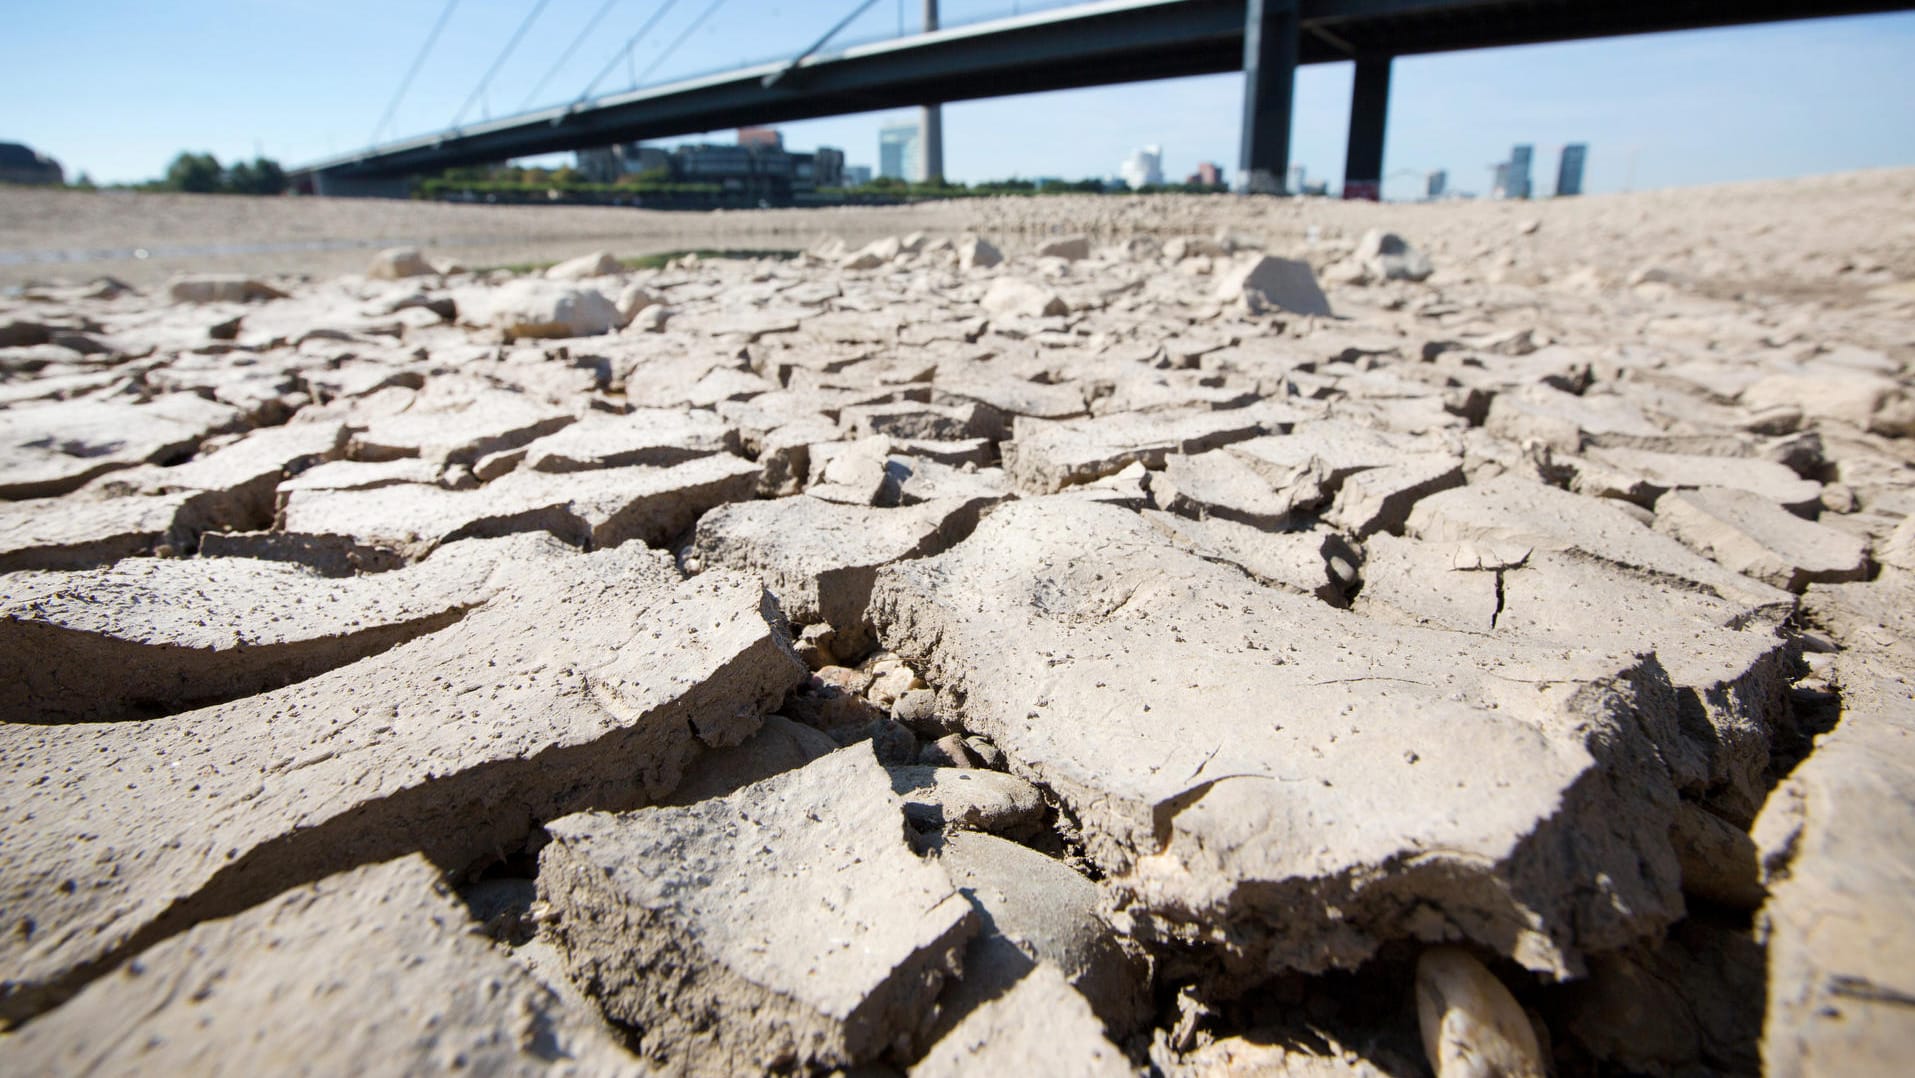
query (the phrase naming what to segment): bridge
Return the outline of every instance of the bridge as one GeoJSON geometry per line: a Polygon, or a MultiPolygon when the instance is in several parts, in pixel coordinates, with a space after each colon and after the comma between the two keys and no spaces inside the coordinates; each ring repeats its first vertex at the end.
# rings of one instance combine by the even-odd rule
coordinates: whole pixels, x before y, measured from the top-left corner
{"type": "Polygon", "coordinates": [[[1400,56],[1906,9],[1910,0],[1101,0],[924,33],[623,92],[378,145],[294,170],[321,195],[402,195],[405,177],[526,156],[836,115],[1127,82],[1242,71],[1245,81],[1239,172],[1250,190],[1280,193],[1288,170],[1295,69],[1300,65],[1354,60],[1355,72],[1345,172],[1347,190],[1381,182],[1392,60],[1400,56]]]}

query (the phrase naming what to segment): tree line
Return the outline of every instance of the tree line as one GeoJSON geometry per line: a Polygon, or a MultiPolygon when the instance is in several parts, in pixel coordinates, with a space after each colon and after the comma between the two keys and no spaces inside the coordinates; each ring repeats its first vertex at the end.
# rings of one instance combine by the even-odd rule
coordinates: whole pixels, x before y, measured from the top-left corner
{"type": "MultiPolygon", "coordinates": [[[[672,182],[667,170],[622,175],[612,184],[592,183],[570,166],[553,169],[505,165],[456,168],[420,181],[413,194],[418,198],[441,199],[458,197],[517,196],[514,200],[543,198],[553,193],[604,197],[621,195],[716,196],[721,190],[716,184],[672,182]]],[[[1018,178],[964,184],[960,182],[916,183],[881,177],[859,186],[819,189],[817,194],[826,198],[865,197],[884,199],[958,198],[1013,194],[1216,192],[1226,188],[1192,184],[1155,185],[1135,191],[1118,182],[1095,179],[1043,182],[1018,178]]],[[[257,157],[224,165],[211,153],[183,151],[172,160],[161,178],[130,186],[147,191],[278,196],[290,185],[284,167],[271,158],[257,157]]],[[[92,181],[83,174],[72,186],[91,189],[92,181]]]]}
{"type": "Polygon", "coordinates": [[[257,157],[251,162],[242,160],[223,166],[212,153],[181,152],[174,158],[162,178],[140,186],[144,189],[162,191],[256,195],[275,195],[283,193],[288,187],[287,175],[279,163],[269,158],[257,157]]]}
{"type": "MultiPolygon", "coordinates": [[[[549,168],[508,165],[458,166],[416,183],[413,197],[432,200],[476,198],[493,200],[617,202],[620,196],[721,197],[724,188],[709,182],[673,182],[668,168],[622,174],[611,183],[592,182],[571,166],[549,168]]],[[[1015,178],[964,183],[951,181],[912,183],[889,177],[878,177],[860,185],[818,188],[807,201],[944,199],[1003,195],[1056,194],[1216,193],[1228,190],[1224,185],[1165,184],[1133,189],[1120,181],[1091,178],[1075,180],[1039,180],[1015,178]]]]}
{"type": "MultiPolygon", "coordinates": [[[[108,185],[114,188],[144,191],[254,195],[280,195],[288,189],[289,181],[282,166],[270,158],[256,157],[250,162],[242,160],[223,166],[213,154],[183,151],[176,156],[160,178],[138,183],[108,185]]],[[[83,171],[66,186],[78,190],[96,190],[97,186],[88,174],[83,171]]]]}

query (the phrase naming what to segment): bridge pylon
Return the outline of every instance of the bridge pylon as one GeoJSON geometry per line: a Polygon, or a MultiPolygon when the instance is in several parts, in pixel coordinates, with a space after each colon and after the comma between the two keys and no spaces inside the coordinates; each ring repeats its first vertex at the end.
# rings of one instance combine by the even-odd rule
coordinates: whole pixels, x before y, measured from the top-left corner
{"type": "MultiPolygon", "coordinates": [[[[941,105],[937,103],[922,105],[920,130],[924,169],[924,182],[931,184],[941,184],[944,178],[943,146],[941,114],[941,105]]],[[[923,11],[924,32],[928,33],[939,29],[938,0],[924,0],[923,11]]]]}
{"type": "Polygon", "coordinates": [[[1285,194],[1289,165],[1295,74],[1298,61],[1298,0],[1247,0],[1243,55],[1244,101],[1239,176],[1239,188],[1247,193],[1285,194]]]}
{"type": "Polygon", "coordinates": [[[1380,200],[1392,59],[1387,55],[1359,55],[1356,60],[1344,174],[1344,198],[1380,200]]]}

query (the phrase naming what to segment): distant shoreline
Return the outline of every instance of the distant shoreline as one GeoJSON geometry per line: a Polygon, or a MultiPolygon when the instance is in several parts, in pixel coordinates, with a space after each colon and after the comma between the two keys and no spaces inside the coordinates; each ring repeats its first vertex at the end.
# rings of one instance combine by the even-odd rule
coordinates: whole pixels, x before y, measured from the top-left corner
{"type": "MultiPolygon", "coordinates": [[[[0,186],[0,289],[37,281],[113,276],[142,288],[186,271],[325,276],[361,272],[372,250],[413,245],[475,267],[549,262],[598,249],[626,258],[692,248],[800,249],[833,235],[855,245],[886,235],[920,231],[949,237],[976,231],[1012,248],[1050,236],[1079,233],[1110,240],[1136,234],[1207,235],[1219,227],[1257,232],[1275,248],[1307,255],[1312,235],[1355,237],[1372,226],[1398,230],[1432,252],[1500,244],[1620,278],[1638,268],[1644,254],[1614,237],[1629,230],[1631,207],[1684,207],[1678,216],[1694,234],[1701,273],[1713,230],[1763,227],[1779,252],[1836,249],[1865,253],[1888,274],[1915,280],[1915,256],[1882,221],[1899,219],[1915,192],[1915,167],[1792,179],[1525,202],[1368,203],[1166,194],[1007,196],[884,206],[697,211],[562,205],[489,205],[421,201],[95,191],[0,186]],[[1531,220],[1544,224],[1538,235],[1515,235],[1514,225],[1531,220]]],[[[1802,287],[1840,289],[1850,282],[1799,258],[1783,258],[1775,266],[1752,266],[1717,275],[1734,279],[1800,276],[1802,287]]]]}

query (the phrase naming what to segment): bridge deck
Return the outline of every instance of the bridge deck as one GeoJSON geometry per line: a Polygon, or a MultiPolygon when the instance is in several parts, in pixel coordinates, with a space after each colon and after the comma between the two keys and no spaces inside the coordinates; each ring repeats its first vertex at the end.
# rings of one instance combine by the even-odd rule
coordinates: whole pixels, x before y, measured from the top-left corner
{"type": "MultiPolygon", "coordinates": [[[[784,63],[759,65],[602,98],[585,107],[561,106],[389,144],[304,166],[296,174],[323,174],[335,180],[375,180],[538,154],[753,125],[936,103],[1242,70],[1247,0],[1104,0],[1079,6],[960,27],[814,56],[771,88],[762,83],[784,63]]],[[[1910,0],[1298,0],[1297,63],[1310,64],[1366,57],[1385,57],[1904,9],[1910,0]]]]}

